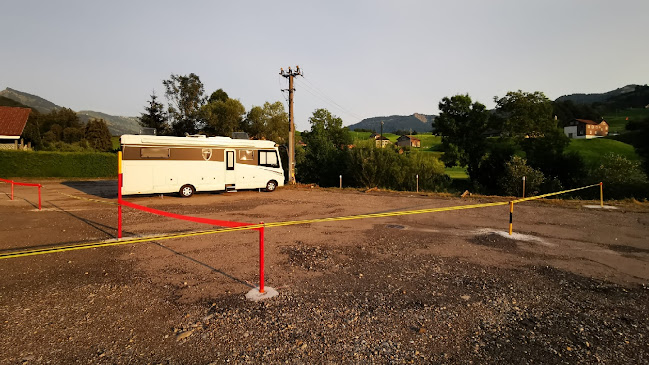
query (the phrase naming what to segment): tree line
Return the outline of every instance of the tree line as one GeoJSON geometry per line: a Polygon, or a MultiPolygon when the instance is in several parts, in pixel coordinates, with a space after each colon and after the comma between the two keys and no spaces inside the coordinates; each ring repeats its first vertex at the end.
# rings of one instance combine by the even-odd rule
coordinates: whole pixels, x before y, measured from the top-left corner
{"type": "Polygon", "coordinates": [[[472,101],[468,94],[443,98],[439,105],[440,115],[435,121],[436,133],[441,134],[444,154],[442,159],[447,166],[466,166],[473,189],[489,194],[520,195],[522,188],[521,180],[525,175],[528,193],[536,194],[573,188],[602,181],[611,188],[609,193],[610,197],[649,197],[649,188],[646,175],[638,163],[615,154],[604,154],[595,165],[588,165],[578,153],[565,151],[570,142],[563,132],[559,119],[554,117],[555,105],[541,92],[519,92],[509,92],[502,98],[495,97],[496,109],[490,112],[482,103],[472,101]]]}
{"type": "Polygon", "coordinates": [[[231,136],[233,132],[244,131],[252,138],[272,140],[281,145],[288,142],[288,116],[281,102],[267,102],[260,106],[253,106],[248,112],[238,99],[231,98],[223,89],[219,89],[207,95],[203,84],[198,75],[191,73],[187,75],[181,75],[171,74],[170,78],[163,81],[167,104],[165,105],[158,100],[158,96],[152,93],[145,109],[139,118],[139,122],[141,126],[155,129],[157,135],[171,135],[178,136],[191,135],[199,133],[208,135],[231,136]]]}
{"type": "Polygon", "coordinates": [[[81,122],[76,112],[68,108],[60,108],[47,113],[41,113],[33,108],[31,112],[22,135],[27,142],[31,142],[33,148],[37,150],[71,151],[112,151],[111,135],[104,119],[91,119],[85,124],[81,122]]]}

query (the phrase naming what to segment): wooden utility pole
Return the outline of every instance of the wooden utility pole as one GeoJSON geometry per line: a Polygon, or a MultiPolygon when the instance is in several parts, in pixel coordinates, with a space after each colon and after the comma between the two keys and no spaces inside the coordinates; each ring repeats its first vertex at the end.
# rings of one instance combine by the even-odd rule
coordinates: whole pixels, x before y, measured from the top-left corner
{"type": "Polygon", "coordinates": [[[289,79],[289,86],[288,90],[289,94],[289,140],[288,142],[289,146],[288,150],[289,168],[288,184],[296,184],[295,175],[295,131],[294,120],[293,103],[294,85],[293,81],[294,76],[302,76],[302,72],[297,65],[294,71],[289,66],[288,72],[284,71],[282,67],[280,70],[280,75],[289,79]]]}

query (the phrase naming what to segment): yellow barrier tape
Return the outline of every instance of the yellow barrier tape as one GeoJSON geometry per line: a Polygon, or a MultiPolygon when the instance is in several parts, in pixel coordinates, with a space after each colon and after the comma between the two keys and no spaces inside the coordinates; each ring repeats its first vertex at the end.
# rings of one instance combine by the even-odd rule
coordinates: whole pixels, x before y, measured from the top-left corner
{"type": "Polygon", "coordinates": [[[587,186],[573,189],[571,189],[558,192],[550,193],[545,194],[526,198],[516,199],[518,200],[513,200],[514,203],[525,202],[523,201],[533,200],[555,195],[564,194],[570,192],[576,191],[593,187],[598,186],[600,186],[600,184],[595,184],[587,186]]]}
{"type": "Polygon", "coordinates": [[[117,202],[88,198],[81,197],[64,193],[60,192],[56,192],[62,195],[70,197],[75,199],[82,200],[90,201],[100,203],[113,205],[117,205],[117,202]]]}
{"type": "MultiPolygon", "coordinates": [[[[249,230],[261,228],[263,224],[256,224],[252,225],[230,228],[224,228],[186,233],[166,234],[162,235],[138,238],[132,238],[115,241],[103,241],[45,248],[10,252],[8,253],[0,254],[0,259],[4,259],[61,252],[76,250],[120,245],[189,237],[228,232],[249,230]]],[[[305,224],[375,218],[409,215],[479,208],[506,205],[510,204],[509,200],[504,202],[486,203],[469,205],[434,208],[416,210],[366,214],[337,217],[323,218],[267,223],[263,225],[266,228],[305,224]]],[[[599,186],[599,184],[589,185],[589,186],[541,195],[522,199],[518,199],[513,201],[515,203],[539,199],[544,197],[562,194],[592,187],[599,186]]],[[[99,202],[103,201],[95,200],[99,202]]]]}

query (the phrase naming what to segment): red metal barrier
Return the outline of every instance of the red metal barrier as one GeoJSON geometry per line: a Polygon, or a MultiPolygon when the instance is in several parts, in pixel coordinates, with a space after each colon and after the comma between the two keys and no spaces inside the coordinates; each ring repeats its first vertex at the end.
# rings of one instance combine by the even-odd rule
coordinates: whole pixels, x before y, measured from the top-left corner
{"type": "Polygon", "coordinates": [[[11,200],[14,200],[14,185],[25,186],[37,187],[38,189],[38,193],[39,205],[37,209],[42,210],[41,201],[41,190],[42,186],[41,184],[27,183],[18,182],[10,180],[0,178],[0,181],[11,184],[11,200]]]}
{"type": "Polygon", "coordinates": [[[259,244],[260,258],[259,256],[260,264],[260,282],[259,293],[262,294],[264,293],[264,222],[259,222],[262,226],[258,229],[259,231],[259,244]]]}

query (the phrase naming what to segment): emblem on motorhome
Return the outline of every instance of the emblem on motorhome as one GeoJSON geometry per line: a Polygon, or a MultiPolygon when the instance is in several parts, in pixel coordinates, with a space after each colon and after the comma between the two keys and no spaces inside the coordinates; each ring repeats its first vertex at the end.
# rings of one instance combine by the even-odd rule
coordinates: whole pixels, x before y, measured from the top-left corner
{"type": "Polygon", "coordinates": [[[212,149],[207,148],[203,148],[205,149],[202,149],[202,155],[205,161],[210,160],[210,159],[212,155],[212,149]]]}

